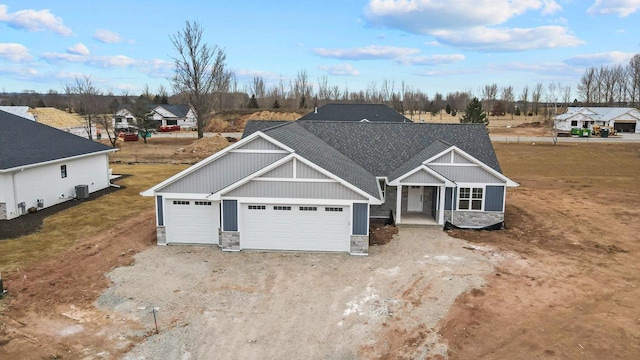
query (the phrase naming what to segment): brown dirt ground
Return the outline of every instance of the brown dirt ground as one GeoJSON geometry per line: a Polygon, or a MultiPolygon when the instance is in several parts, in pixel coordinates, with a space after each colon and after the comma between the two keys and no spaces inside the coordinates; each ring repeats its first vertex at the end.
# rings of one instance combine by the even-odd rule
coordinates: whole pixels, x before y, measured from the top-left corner
{"type": "MultiPolygon", "coordinates": [[[[640,175],[640,144],[590,144],[551,145],[495,144],[504,173],[522,185],[509,191],[507,201],[506,230],[493,232],[471,231],[452,231],[451,235],[519,254],[515,259],[506,258],[494,274],[487,279],[487,286],[459,297],[447,318],[442,321],[440,333],[448,342],[450,359],[601,359],[605,358],[640,359],[640,317],[637,300],[640,296],[640,264],[637,260],[640,209],[637,205],[639,190],[636,182],[640,175]]],[[[118,357],[147,335],[136,322],[97,310],[93,304],[98,295],[109,285],[103,274],[114,267],[129,265],[132,261],[132,255],[152,245],[155,237],[152,208],[104,232],[87,236],[65,252],[5,276],[5,286],[12,293],[0,303],[0,359],[78,359],[98,349],[109,349],[106,358],[118,357]],[[79,320],[85,331],[74,332],[79,320]]],[[[407,358],[401,352],[384,358],[407,358]]],[[[181,144],[167,143],[171,153],[181,144]]],[[[403,338],[397,337],[406,347],[412,345],[403,338]]],[[[185,138],[184,147],[194,140],[185,138]]]]}
{"type": "Polygon", "coordinates": [[[193,164],[209,156],[230,144],[228,140],[218,135],[211,138],[205,138],[199,139],[191,138],[169,137],[151,137],[146,144],[141,140],[128,142],[119,141],[118,144],[120,150],[110,156],[110,161],[117,163],[126,163],[133,164],[137,163],[148,164],[193,164]]]}
{"type": "Polygon", "coordinates": [[[640,263],[636,260],[640,245],[637,235],[640,231],[637,180],[640,175],[640,144],[581,144],[557,146],[543,146],[495,144],[504,173],[520,183],[522,187],[508,191],[506,215],[506,230],[490,232],[474,231],[452,231],[451,235],[481,244],[486,244],[519,254],[522,259],[503,262],[484,289],[461,296],[441,325],[441,333],[448,341],[450,359],[606,359],[640,359],[640,314],[638,308],[640,293],[640,263]]]}

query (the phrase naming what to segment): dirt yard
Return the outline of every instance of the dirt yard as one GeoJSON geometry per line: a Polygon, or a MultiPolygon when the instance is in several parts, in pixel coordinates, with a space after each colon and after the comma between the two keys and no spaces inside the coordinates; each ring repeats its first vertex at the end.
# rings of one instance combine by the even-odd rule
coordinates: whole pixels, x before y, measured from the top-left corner
{"type": "MultiPolygon", "coordinates": [[[[388,244],[373,247],[369,258],[343,255],[245,252],[229,254],[208,247],[155,247],[152,200],[135,196],[139,190],[176,172],[185,165],[119,165],[114,168],[133,175],[125,179],[127,189],[104,196],[98,204],[85,203],[45,219],[42,231],[22,239],[0,241],[1,252],[23,252],[22,257],[0,265],[8,296],[0,302],[0,359],[48,359],[187,358],[200,359],[215,353],[217,357],[251,358],[406,359],[426,358],[475,359],[640,359],[640,318],[637,300],[640,296],[640,265],[637,260],[640,210],[637,204],[640,170],[640,144],[585,144],[547,145],[495,144],[504,173],[522,185],[508,192],[506,230],[497,232],[453,231],[448,233],[469,243],[447,237],[444,233],[405,228],[388,244]],[[64,226],[61,217],[84,227],[93,224],[95,230],[72,231],[61,249],[29,258],[27,249],[48,239],[61,244],[64,226]],[[151,310],[158,307],[159,334],[155,336],[151,310]]],[[[167,143],[171,151],[191,144],[167,143]]]]}

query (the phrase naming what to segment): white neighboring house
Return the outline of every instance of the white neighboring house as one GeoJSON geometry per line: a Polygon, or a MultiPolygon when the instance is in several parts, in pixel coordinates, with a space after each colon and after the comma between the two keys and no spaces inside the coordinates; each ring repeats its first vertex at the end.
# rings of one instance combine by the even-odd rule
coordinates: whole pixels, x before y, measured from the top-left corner
{"type": "MultiPolygon", "coordinates": [[[[184,130],[191,130],[197,128],[195,114],[189,105],[150,104],[148,116],[156,121],[158,126],[173,126],[177,125],[184,130]]],[[[112,119],[112,123],[116,129],[127,129],[136,127],[136,120],[131,105],[125,104],[119,108],[112,119]]]]}
{"type": "Polygon", "coordinates": [[[178,125],[183,130],[195,130],[197,126],[195,113],[189,105],[173,105],[161,104],[152,108],[151,113],[152,118],[158,122],[160,126],[173,126],[178,125]]]}
{"type": "Polygon", "coordinates": [[[43,209],[76,198],[83,198],[89,194],[110,187],[110,177],[108,155],[117,150],[96,142],[76,136],[70,133],[5,112],[0,112],[0,176],[0,221],[13,219],[27,213],[29,208],[43,209]]]}
{"type": "Polygon", "coordinates": [[[569,131],[573,128],[582,128],[593,129],[593,125],[600,126],[612,126],[617,132],[640,133],[640,110],[633,108],[601,107],[569,107],[566,113],[556,116],[555,121],[556,129],[560,131],[569,131]]]}
{"type": "Polygon", "coordinates": [[[123,129],[128,129],[136,126],[136,120],[133,114],[132,110],[131,105],[125,104],[118,109],[114,115],[112,119],[112,124],[115,130],[123,129]]]}
{"type": "Polygon", "coordinates": [[[0,106],[0,111],[4,111],[33,121],[37,121],[36,118],[30,111],[31,110],[29,106],[0,106]]]}

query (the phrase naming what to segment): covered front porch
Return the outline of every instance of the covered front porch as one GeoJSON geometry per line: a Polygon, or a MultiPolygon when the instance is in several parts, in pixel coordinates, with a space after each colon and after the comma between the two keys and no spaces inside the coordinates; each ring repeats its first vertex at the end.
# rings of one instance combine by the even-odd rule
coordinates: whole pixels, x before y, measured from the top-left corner
{"type": "Polygon", "coordinates": [[[426,184],[424,185],[399,185],[394,188],[390,186],[388,190],[390,194],[394,189],[396,199],[394,213],[395,224],[428,225],[444,225],[444,199],[445,189],[444,185],[439,186],[426,184]]]}

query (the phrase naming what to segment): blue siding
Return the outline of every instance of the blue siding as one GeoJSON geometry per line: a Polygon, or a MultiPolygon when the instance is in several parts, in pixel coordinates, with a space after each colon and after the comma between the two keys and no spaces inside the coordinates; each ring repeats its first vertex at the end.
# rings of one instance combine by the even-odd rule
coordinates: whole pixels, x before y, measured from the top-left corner
{"type": "Polygon", "coordinates": [[[353,216],[352,227],[353,235],[367,235],[368,231],[368,218],[369,220],[368,211],[369,207],[367,203],[353,203],[353,216]]]}
{"type": "Polygon", "coordinates": [[[157,220],[158,226],[164,226],[163,219],[163,201],[162,196],[156,196],[157,210],[157,220]]]}
{"type": "Polygon", "coordinates": [[[504,186],[486,186],[485,211],[504,211],[503,207],[504,199],[504,186]]]}
{"type": "Polygon", "coordinates": [[[237,200],[223,200],[223,231],[238,231],[238,221],[237,200]]]}

